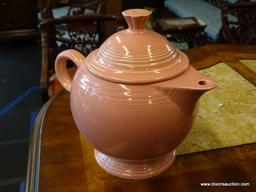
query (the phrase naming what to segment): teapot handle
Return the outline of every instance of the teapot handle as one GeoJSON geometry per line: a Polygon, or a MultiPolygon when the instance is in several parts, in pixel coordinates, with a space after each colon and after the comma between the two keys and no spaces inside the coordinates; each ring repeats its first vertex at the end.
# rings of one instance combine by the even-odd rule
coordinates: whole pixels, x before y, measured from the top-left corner
{"type": "Polygon", "coordinates": [[[59,81],[64,88],[68,91],[72,90],[71,89],[71,84],[72,80],[66,66],[67,60],[71,60],[78,68],[80,66],[82,62],[85,58],[81,53],[77,51],[72,49],[68,49],[68,50],[63,51],[59,54],[58,55],[55,61],[55,69],[56,75],[59,81]]]}

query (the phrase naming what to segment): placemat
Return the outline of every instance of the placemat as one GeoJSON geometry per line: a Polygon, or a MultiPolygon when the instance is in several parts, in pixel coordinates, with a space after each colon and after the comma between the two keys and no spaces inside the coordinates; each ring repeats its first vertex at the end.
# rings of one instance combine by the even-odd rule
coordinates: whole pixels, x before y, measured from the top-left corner
{"type": "MultiPolygon", "coordinates": [[[[202,73],[214,79],[218,82],[218,87],[204,94],[200,99],[198,103],[198,111],[191,130],[187,137],[177,149],[177,154],[184,154],[194,152],[227,147],[255,142],[256,142],[256,87],[235,71],[225,63],[220,63],[201,71],[202,73]]],[[[256,61],[248,60],[245,63],[256,66],[256,61]]]]}

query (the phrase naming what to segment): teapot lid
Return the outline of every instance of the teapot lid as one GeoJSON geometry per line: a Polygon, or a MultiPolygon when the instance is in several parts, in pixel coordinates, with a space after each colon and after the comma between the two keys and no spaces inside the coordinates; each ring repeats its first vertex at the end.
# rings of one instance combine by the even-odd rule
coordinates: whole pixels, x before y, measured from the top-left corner
{"type": "Polygon", "coordinates": [[[116,33],[111,36],[96,50],[87,56],[87,67],[89,71],[100,78],[114,82],[136,84],[157,82],[173,78],[184,72],[188,68],[189,62],[188,57],[183,53],[177,49],[165,38],[161,35],[153,31],[145,29],[144,26],[151,13],[150,11],[142,9],[128,9],[130,10],[123,11],[122,14],[128,24],[129,28],[116,33]]]}

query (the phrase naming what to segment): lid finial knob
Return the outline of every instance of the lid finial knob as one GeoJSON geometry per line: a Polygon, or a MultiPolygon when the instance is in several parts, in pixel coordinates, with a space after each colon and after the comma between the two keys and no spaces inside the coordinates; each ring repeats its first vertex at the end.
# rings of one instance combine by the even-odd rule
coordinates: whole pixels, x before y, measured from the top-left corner
{"type": "Polygon", "coordinates": [[[123,11],[122,14],[124,17],[129,27],[129,29],[134,30],[143,30],[146,22],[149,17],[151,14],[152,13],[148,10],[144,9],[130,9],[123,11]]]}

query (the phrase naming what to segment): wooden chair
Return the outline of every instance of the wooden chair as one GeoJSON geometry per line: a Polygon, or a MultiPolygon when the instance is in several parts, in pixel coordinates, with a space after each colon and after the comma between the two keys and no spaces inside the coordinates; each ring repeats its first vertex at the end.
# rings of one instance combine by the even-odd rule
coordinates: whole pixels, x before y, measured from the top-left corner
{"type": "MultiPolygon", "coordinates": [[[[99,47],[106,38],[104,27],[106,22],[109,21],[116,22],[116,16],[92,15],[79,15],[77,16],[71,16],[54,19],[43,20],[40,25],[41,32],[42,52],[41,79],[41,86],[43,101],[46,101],[50,95],[54,93],[58,87],[56,87],[56,81],[54,69],[54,62],[57,54],[66,49],[72,48],[77,50],[81,52],[85,55],[87,55],[93,50],[99,47]]],[[[68,67],[72,66],[69,62],[68,67]]]]}
{"type": "MultiPolygon", "coordinates": [[[[95,15],[78,15],[76,16],[70,16],[54,19],[46,19],[41,21],[40,28],[41,33],[42,53],[41,78],[41,86],[43,101],[46,101],[49,97],[49,95],[53,94],[58,88],[58,84],[56,85],[56,81],[54,69],[54,62],[57,54],[66,49],[70,48],[75,49],[81,52],[86,56],[88,54],[93,50],[99,47],[106,38],[105,29],[105,22],[117,22],[117,16],[95,15]]],[[[72,66],[69,62],[68,67],[72,66]]]]}
{"type": "Polygon", "coordinates": [[[255,1],[247,0],[238,0],[234,3],[222,2],[221,8],[222,26],[220,33],[224,41],[235,44],[256,44],[256,3],[255,1]],[[237,19],[235,20],[230,18],[229,15],[234,15],[237,19]]]}
{"type": "Polygon", "coordinates": [[[63,8],[63,10],[66,9],[66,13],[65,16],[80,15],[84,15],[86,11],[86,10],[90,10],[92,12],[96,14],[105,14],[105,6],[107,2],[107,0],[58,0],[39,0],[39,6],[41,18],[44,19],[54,18],[54,12],[57,12],[58,10],[63,8]]]}
{"type": "MultiPolygon", "coordinates": [[[[42,98],[44,102],[48,100],[49,96],[56,92],[60,87],[55,77],[54,68],[54,62],[57,55],[62,51],[70,48],[75,49],[83,53],[85,56],[95,49],[106,39],[107,35],[105,32],[106,23],[113,22],[112,26],[116,27],[121,20],[115,16],[111,15],[108,16],[104,15],[105,11],[105,7],[107,0],[39,0],[39,6],[41,22],[39,26],[41,35],[42,53],[41,72],[41,76],[40,80],[41,82],[42,98]]],[[[72,63],[68,63],[68,67],[72,67],[72,63]]]]}

